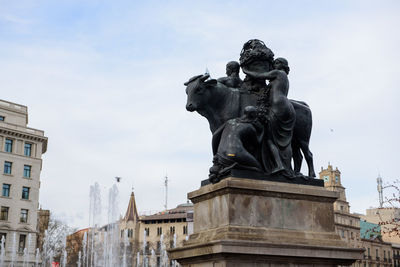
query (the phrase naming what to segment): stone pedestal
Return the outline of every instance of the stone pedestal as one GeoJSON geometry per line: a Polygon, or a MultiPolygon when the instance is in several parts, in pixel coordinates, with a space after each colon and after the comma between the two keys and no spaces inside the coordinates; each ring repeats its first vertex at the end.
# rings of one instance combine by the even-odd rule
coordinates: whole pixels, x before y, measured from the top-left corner
{"type": "Polygon", "coordinates": [[[229,177],[214,185],[210,184],[188,194],[194,205],[194,232],[184,246],[169,250],[170,258],[176,260],[184,267],[238,267],[285,266],[325,266],[348,265],[361,258],[363,249],[349,248],[335,232],[334,223],[333,203],[338,197],[337,192],[327,191],[323,187],[246,179],[229,177]]]}

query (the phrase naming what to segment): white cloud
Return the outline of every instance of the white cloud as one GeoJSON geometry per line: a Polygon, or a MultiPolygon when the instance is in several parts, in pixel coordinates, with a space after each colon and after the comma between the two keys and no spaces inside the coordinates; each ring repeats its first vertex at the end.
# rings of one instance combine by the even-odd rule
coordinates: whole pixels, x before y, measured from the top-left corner
{"type": "Polygon", "coordinates": [[[186,193],[199,187],[201,180],[206,179],[211,162],[210,134],[206,120],[196,113],[188,113],[185,109],[184,81],[208,67],[214,77],[223,76],[226,62],[238,59],[242,44],[250,38],[262,38],[278,56],[288,57],[291,68],[291,97],[308,102],[313,109],[314,123],[311,147],[314,154],[316,171],[330,161],[342,171],[342,179],[354,210],[361,211],[364,203],[374,206],[375,198],[364,198],[375,194],[375,178],[379,168],[383,177],[397,178],[397,152],[400,148],[397,136],[400,92],[396,91],[399,83],[399,37],[396,31],[399,25],[397,8],[388,8],[342,11],[334,10],[326,16],[318,14],[318,9],[307,11],[316,16],[292,19],[284,13],[255,9],[248,3],[239,5],[240,9],[232,5],[210,9],[207,4],[193,7],[172,5],[154,8],[153,16],[144,13],[139,16],[132,16],[137,10],[122,12],[118,17],[115,10],[108,15],[97,14],[102,19],[92,32],[89,26],[96,21],[83,22],[74,36],[69,32],[60,40],[41,29],[39,37],[26,40],[0,39],[0,82],[4,89],[2,98],[29,106],[29,126],[45,130],[49,140],[48,152],[44,155],[40,201],[44,208],[49,208],[74,226],[85,227],[88,221],[89,186],[97,180],[103,188],[104,210],[107,190],[112,184],[116,175],[124,178],[119,186],[121,214],[125,212],[132,185],[134,186],[139,210],[159,210],[163,204],[163,177],[167,171],[170,178],[170,206],[186,201],[186,193]],[[162,37],[168,38],[165,43],[161,42],[162,37]]]}

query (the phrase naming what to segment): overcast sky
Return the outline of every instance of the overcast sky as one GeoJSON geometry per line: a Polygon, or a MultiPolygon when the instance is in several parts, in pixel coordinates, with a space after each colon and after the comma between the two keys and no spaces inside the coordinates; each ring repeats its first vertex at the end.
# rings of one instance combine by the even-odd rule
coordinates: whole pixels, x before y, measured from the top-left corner
{"type": "Polygon", "coordinates": [[[0,82],[3,99],[28,106],[30,127],[44,130],[49,139],[47,152],[43,157],[40,196],[40,205],[72,226],[83,227],[88,225],[89,187],[97,181],[102,188],[104,210],[107,205],[107,190],[114,182],[115,175],[123,177],[119,185],[121,214],[125,212],[132,187],[135,193],[139,212],[163,210],[164,198],[163,178],[167,172],[170,179],[169,208],[186,201],[186,193],[199,188],[201,180],[206,179],[211,162],[211,135],[205,118],[185,110],[186,99],[184,82],[208,68],[213,78],[224,76],[226,62],[238,59],[242,46],[247,40],[255,38],[263,40],[276,56],[287,58],[291,69],[289,97],[307,102],[313,111],[313,131],[310,145],[317,171],[331,163],[340,169],[352,211],[362,213],[366,208],[379,205],[375,179],[379,173],[387,183],[399,178],[400,59],[400,1],[139,1],[30,0],[0,0],[0,82]]]}

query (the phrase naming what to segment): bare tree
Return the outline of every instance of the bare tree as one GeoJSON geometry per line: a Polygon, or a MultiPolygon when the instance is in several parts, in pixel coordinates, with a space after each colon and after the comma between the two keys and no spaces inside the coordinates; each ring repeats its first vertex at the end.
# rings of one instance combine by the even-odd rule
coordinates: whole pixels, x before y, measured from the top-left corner
{"type": "Polygon", "coordinates": [[[378,209],[383,211],[381,212],[377,211],[380,219],[379,225],[381,225],[382,233],[386,234],[389,236],[400,236],[400,180],[396,180],[392,183],[385,184],[385,186],[381,189],[385,189],[386,195],[384,198],[383,205],[378,209]],[[384,216],[383,213],[384,209],[393,209],[391,216],[384,216]]]}
{"type": "Polygon", "coordinates": [[[42,260],[45,262],[52,260],[60,262],[66,245],[66,237],[70,234],[76,230],[67,225],[61,221],[56,219],[52,216],[50,216],[49,225],[45,235],[42,254],[42,260]]]}

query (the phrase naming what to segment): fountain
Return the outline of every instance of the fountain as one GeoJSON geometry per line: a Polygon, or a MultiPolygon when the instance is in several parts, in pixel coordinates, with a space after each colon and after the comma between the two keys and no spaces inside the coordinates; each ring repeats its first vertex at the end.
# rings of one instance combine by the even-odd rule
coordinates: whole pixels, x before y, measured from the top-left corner
{"type": "MultiPolygon", "coordinates": [[[[49,246],[49,242],[50,242],[49,238],[50,238],[47,230],[45,230],[44,238],[43,240],[42,255],[41,257],[42,261],[42,265],[45,266],[47,265],[47,260],[49,256],[50,251],[49,246]]],[[[51,265],[51,262],[50,263],[51,265]]]]}
{"type": "Polygon", "coordinates": [[[83,257],[82,258],[82,263],[83,267],[85,267],[87,262],[87,232],[85,232],[83,237],[82,250],[83,257]]]}
{"type": "Polygon", "coordinates": [[[39,248],[36,249],[35,262],[35,267],[39,267],[40,256],[40,252],[39,248]]]}
{"type": "MultiPolygon", "coordinates": [[[[53,260],[53,254],[54,254],[53,250],[50,249],[49,254],[49,266],[52,266],[53,260]]],[[[46,266],[45,264],[44,266],[46,266]]]]}
{"type": "Polygon", "coordinates": [[[127,267],[127,248],[129,245],[128,232],[126,228],[123,233],[123,238],[124,250],[123,254],[122,265],[123,267],[127,267]]]}
{"type": "Polygon", "coordinates": [[[66,235],[63,240],[63,247],[62,256],[61,265],[62,267],[66,267],[67,263],[67,258],[66,243],[67,239],[66,241],[66,235]]]}
{"type": "Polygon", "coordinates": [[[144,230],[143,237],[143,267],[146,267],[146,248],[147,244],[146,235],[146,230],[144,230]]]}
{"type": "Polygon", "coordinates": [[[11,260],[10,267],[14,267],[14,264],[16,259],[17,245],[16,236],[16,232],[13,233],[12,243],[11,250],[12,248],[11,255],[11,260]]]}
{"type": "Polygon", "coordinates": [[[0,266],[3,266],[4,265],[5,255],[5,238],[3,235],[0,242],[0,266]]]}
{"type": "Polygon", "coordinates": [[[125,266],[129,266],[128,262],[130,257],[128,254],[129,240],[126,231],[121,234],[123,239],[121,241],[118,221],[119,217],[118,200],[118,190],[115,184],[109,189],[108,198],[107,224],[100,228],[99,225],[103,224],[101,213],[101,192],[99,184],[96,183],[90,187],[89,221],[89,230],[84,233],[81,252],[81,256],[80,260],[82,267],[95,267],[100,266],[104,267],[125,266]]]}
{"type": "Polygon", "coordinates": [[[23,262],[23,267],[28,267],[29,263],[29,256],[30,252],[29,251],[32,245],[32,236],[30,232],[28,235],[27,241],[27,245],[25,249],[24,247],[23,262]]]}
{"type": "MultiPolygon", "coordinates": [[[[171,248],[176,248],[177,242],[177,237],[176,233],[174,233],[173,240],[173,247],[171,248]]],[[[176,260],[172,260],[172,267],[176,267],[177,265],[177,264],[176,260]]]]}
{"type": "Polygon", "coordinates": [[[157,262],[156,261],[156,257],[154,249],[151,250],[150,266],[152,267],[156,267],[157,262]]]}
{"type": "Polygon", "coordinates": [[[161,248],[160,251],[160,258],[161,266],[169,266],[169,260],[164,241],[164,236],[162,233],[160,239],[160,244],[161,248]]]}
{"type": "Polygon", "coordinates": [[[23,265],[21,266],[26,267],[27,267],[28,257],[29,257],[27,248],[24,248],[23,253],[23,265]]]}
{"type": "Polygon", "coordinates": [[[78,255],[77,267],[81,267],[81,250],[80,252],[79,250],[78,255]]]}
{"type": "Polygon", "coordinates": [[[90,186],[90,200],[89,215],[90,237],[90,266],[97,266],[98,253],[96,249],[96,241],[98,245],[100,242],[100,236],[97,236],[97,240],[95,240],[95,233],[98,229],[96,228],[100,225],[101,221],[101,193],[99,184],[96,182],[94,185],[90,186]]]}

